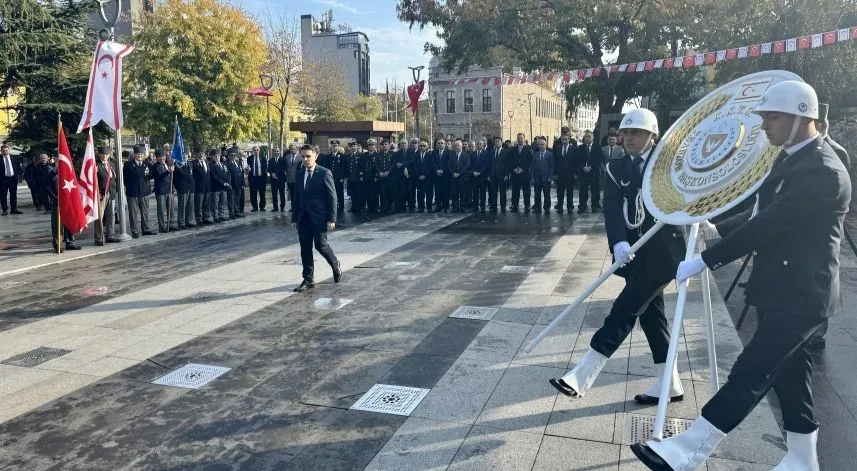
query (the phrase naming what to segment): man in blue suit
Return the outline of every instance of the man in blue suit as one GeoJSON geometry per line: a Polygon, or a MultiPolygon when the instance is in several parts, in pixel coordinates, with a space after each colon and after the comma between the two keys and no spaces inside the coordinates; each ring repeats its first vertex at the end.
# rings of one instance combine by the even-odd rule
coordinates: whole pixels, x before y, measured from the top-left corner
{"type": "Polygon", "coordinates": [[[295,196],[293,202],[292,227],[298,230],[301,249],[301,257],[303,268],[303,282],[293,291],[304,292],[314,288],[313,244],[333,270],[334,282],[339,283],[342,274],[339,262],[327,241],[327,232],[334,230],[337,217],[337,196],[332,171],[316,164],[317,156],[311,145],[304,145],[299,151],[305,165],[297,170],[295,196]]]}
{"type": "Polygon", "coordinates": [[[534,185],[535,201],[534,212],[539,214],[543,206],[546,215],[550,210],[551,198],[550,194],[551,182],[553,175],[553,154],[546,150],[546,139],[543,137],[537,137],[537,150],[534,154],[532,162],[531,173],[534,185]],[[544,198],[544,202],[542,207],[542,198],[544,198]]]}

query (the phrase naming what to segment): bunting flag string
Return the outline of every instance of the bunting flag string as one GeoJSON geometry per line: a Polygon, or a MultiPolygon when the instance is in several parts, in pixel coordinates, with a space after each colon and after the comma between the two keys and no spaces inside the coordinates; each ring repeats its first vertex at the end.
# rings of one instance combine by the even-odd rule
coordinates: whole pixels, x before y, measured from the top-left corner
{"type": "Polygon", "coordinates": [[[682,57],[674,57],[639,61],[634,63],[607,65],[591,68],[567,71],[539,71],[528,74],[503,74],[502,76],[470,77],[433,82],[433,83],[454,85],[481,82],[484,86],[493,81],[494,86],[539,82],[545,80],[566,84],[603,75],[609,77],[617,73],[634,73],[647,72],[659,69],[685,69],[702,66],[714,65],[719,62],[761,57],[765,55],[790,53],[802,50],[819,48],[853,40],[857,42],[857,26],[758,44],[728,48],[722,50],[688,54],[682,57]]]}

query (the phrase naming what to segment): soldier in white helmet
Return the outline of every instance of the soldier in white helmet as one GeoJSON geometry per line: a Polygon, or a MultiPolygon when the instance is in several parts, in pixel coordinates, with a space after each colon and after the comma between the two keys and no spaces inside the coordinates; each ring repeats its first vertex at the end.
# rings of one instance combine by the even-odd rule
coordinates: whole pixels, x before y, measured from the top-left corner
{"type": "Polygon", "coordinates": [[[755,305],[760,315],[760,322],[754,335],[732,367],[728,380],[703,408],[700,415],[686,432],[659,442],[632,445],[632,450],[651,470],[692,471],[701,466],[723,438],[743,421],[772,387],[779,397],[789,451],[774,471],[819,471],[816,447],[818,432],[811,389],[812,358],[808,350],[810,340],[826,319],[840,308],[839,285],[839,254],[844,218],[850,202],[851,184],[844,165],[816,127],[819,108],[815,90],[803,82],[785,81],[772,86],[765,94],[754,111],[762,117],[762,128],[772,145],[784,147],[757,193],[758,213],[745,221],[726,234],[721,241],[692,260],[681,262],[676,275],[680,281],[696,275],[706,268],[715,269],[754,252],[754,266],[747,287],[747,303],[755,305]]]}
{"type": "Polygon", "coordinates": [[[625,340],[639,319],[653,355],[654,364],[659,368],[659,377],[648,390],[635,396],[635,400],[642,404],[656,404],[658,399],[660,380],[665,374],[671,382],[671,401],[682,401],[684,392],[676,369],[664,371],[670,335],[664,309],[663,289],[673,280],[675,271],[686,250],[681,227],[665,226],[634,255],[630,254],[631,245],[655,224],[653,216],[645,209],[641,193],[643,172],[654,147],[654,140],[658,133],[657,117],[648,109],[635,109],[623,116],[620,130],[625,142],[626,156],[607,162],[606,171],[608,177],[604,199],[604,216],[609,245],[615,259],[625,264],[616,274],[625,279],[625,286],[616,299],[603,325],[593,336],[589,349],[575,368],[560,379],[551,379],[550,383],[563,394],[571,397],[584,396],[609,358],[625,340]]]}

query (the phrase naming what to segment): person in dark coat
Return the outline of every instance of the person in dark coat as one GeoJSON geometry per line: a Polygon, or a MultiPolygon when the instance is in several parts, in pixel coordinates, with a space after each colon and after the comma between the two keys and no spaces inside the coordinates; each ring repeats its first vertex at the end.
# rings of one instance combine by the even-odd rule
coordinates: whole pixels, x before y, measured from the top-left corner
{"type": "Polygon", "coordinates": [[[487,196],[489,171],[491,164],[491,153],[486,147],[486,139],[481,137],[476,142],[476,151],[471,154],[471,169],[470,167],[472,195],[471,198],[474,213],[478,210],[481,214],[485,214],[487,196]]]}
{"type": "Polygon", "coordinates": [[[157,217],[160,232],[167,232],[169,228],[171,214],[173,210],[169,206],[172,204],[171,191],[173,171],[166,163],[166,154],[164,149],[156,149],[156,162],[150,167],[154,177],[154,186],[157,209],[157,217]]]}
{"type": "Polygon", "coordinates": [[[154,177],[149,164],[145,162],[146,156],[145,146],[134,146],[134,154],[133,159],[126,162],[123,168],[123,182],[126,194],[129,213],[129,223],[133,238],[138,238],[142,235],[155,235],[158,233],[150,230],[149,221],[149,202],[148,197],[151,193],[150,180],[154,177]]]}
{"type": "Polygon", "coordinates": [[[390,173],[390,178],[393,210],[398,213],[402,213],[407,211],[407,195],[409,180],[406,176],[409,172],[412,163],[408,159],[407,140],[400,140],[398,144],[398,148],[392,155],[392,169],[390,173]]]}
{"type": "Polygon", "coordinates": [[[348,165],[347,158],[342,152],[340,148],[340,143],[337,139],[330,142],[330,153],[319,157],[319,164],[332,172],[334,180],[334,184],[337,195],[337,213],[344,213],[344,203],[345,197],[344,193],[345,183],[348,178],[348,165]]]}
{"type": "Polygon", "coordinates": [[[721,440],[745,419],[772,387],[779,398],[788,451],[775,470],[818,470],[817,440],[819,426],[815,416],[811,383],[813,358],[807,346],[825,320],[841,310],[839,268],[844,219],[850,204],[851,182],[845,166],[814,125],[818,115],[818,101],[814,89],[803,81],[782,81],[768,88],[754,111],[763,117],[761,128],[770,144],[783,148],[756,194],[757,214],[751,209],[732,217],[743,221],[736,225],[727,220],[716,225],[718,232],[730,226],[721,240],[691,260],[680,263],[675,277],[681,282],[707,269],[715,270],[750,253],[754,254],[754,266],[747,284],[747,302],[755,307],[761,315],[757,330],[733,365],[727,381],[703,407],[700,415],[684,433],[659,441],[633,445],[632,450],[649,469],[684,471],[702,466],[721,440]]]}
{"type": "Polygon", "coordinates": [[[174,183],[177,195],[177,203],[175,220],[179,230],[196,226],[194,214],[194,196],[195,184],[192,173],[193,166],[188,161],[176,164],[173,172],[174,178],[174,183]]]}
{"type": "Polygon", "coordinates": [[[364,170],[360,164],[361,154],[358,150],[358,143],[352,140],[348,146],[348,150],[345,158],[347,167],[348,179],[348,191],[351,201],[350,213],[360,213],[365,203],[363,190],[364,170]]]}
{"type": "Polygon", "coordinates": [[[238,150],[234,147],[228,151],[229,160],[226,165],[229,175],[229,179],[231,187],[227,193],[228,204],[230,219],[245,217],[245,215],[241,210],[240,202],[243,197],[244,177],[244,173],[241,162],[238,158],[238,150]]]}
{"type": "Polygon", "coordinates": [[[523,189],[524,201],[524,209],[526,213],[530,213],[530,205],[531,185],[530,170],[532,165],[533,155],[531,147],[525,145],[525,137],[523,133],[518,133],[517,138],[516,145],[507,151],[507,166],[510,171],[510,179],[512,191],[512,196],[510,212],[518,212],[521,192],[523,189]]]}
{"type": "Polygon", "coordinates": [[[550,213],[551,196],[550,194],[551,184],[554,174],[553,166],[554,158],[551,152],[546,149],[547,140],[543,137],[539,137],[536,141],[538,148],[534,155],[531,171],[534,186],[535,200],[534,211],[538,214],[544,209],[545,214],[550,213]]]}
{"type": "Polygon", "coordinates": [[[425,141],[420,141],[415,156],[416,161],[413,166],[414,170],[410,177],[414,180],[417,186],[417,194],[416,203],[418,208],[418,212],[424,212],[427,210],[431,212],[433,200],[433,178],[435,174],[432,170],[432,154],[428,148],[428,143],[425,141]]]}
{"type": "MultiPolygon", "coordinates": [[[[23,170],[24,179],[30,191],[32,200],[36,211],[42,210],[42,203],[35,189],[34,175],[35,165],[34,157],[30,156],[28,158],[28,163],[23,170]]],[[[46,212],[47,208],[45,208],[46,212]]]]}
{"type": "Polygon", "coordinates": [[[107,146],[97,148],[96,156],[97,164],[96,172],[97,176],[100,202],[101,218],[101,222],[95,224],[94,238],[96,245],[102,245],[105,243],[118,243],[122,241],[114,237],[115,231],[115,205],[118,187],[117,183],[118,175],[117,169],[112,159],[112,148],[107,146]]]}
{"type": "MultiPolygon", "coordinates": [[[[53,250],[56,254],[59,252],[57,227],[59,214],[58,214],[57,173],[55,167],[49,164],[49,159],[47,154],[41,154],[34,173],[34,180],[39,192],[44,195],[44,200],[50,209],[51,215],[51,231],[53,250]]],[[[66,250],[79,250],[82,248],[75,243],[74,235],[63,225],[63,242],[66,250]]]]}
{"type": "Polygon", "coordinates": [[[214,222],[219,223],[229,219],[228,212],[228,194],[231,189],[231,177],[228,169],[223,161],[220,149],[214,148],[210,151],[211,160],[210,158],[212,192],[211,199],[212,215],[214,222]]]}
{"type": "Polygon", "coordinates": [[[631,254],[631,245],[656,224],[654,218],[638,199],[642,188],[642,175],[654,148],[654,137],[659,133],[655,114],[646,109],[634,109],[622,119],[622,131],[625,137],[629,156],[607,163],[611,183],[605,190],[605,205],[604,218],[608,241],[614,260],[625,264],[615,274],[625,279],[625,286],[615,300],[601,328],[593,335],[589,349],[578,364],[561,379],[553,379],[549,382],[563,394],[572,397],[583,396],[595,380],[607,361],[626,339],[639,319],[640,324],[650,347],[654,363],[659,369],[659,377],[646,392],[635,396],[635,401],[642,404],[657,404],[661,377],[670,377],[670,401],[681,401],[684,394],[677,370],[664,371],[670,336],[664,308],[663,290],[673,280],[675,270],[684,256],[685,246],[681,226],[664,226],[635,254],[631,254]],[[646,214],[636,214],[639,206],[646,214]]]}
{"type": "Polygon", "coordinates": [[[437,140],[431,158],[431,169],[434,174],[433,178],[434,186],[435,201],[436,207],[434,212],[438,212],[442,211],[446,213],[449,209],[451,177],[448,172],[448,162],[451,151],[446,150],[446,140],[442,138],[437,140]]]}
{"type": "Polygon", "coordinates": [[[453,150],[447,161],[447,171],[450,176],[452,208],[453,213],[465,212],[468,205],[469,181],[471,161],[469,152],[463,149],[463,141],[457,138],[453,143],[453,150]]]}
{"type": "Polygon", "coordinates": [[[0,206],[2,206],[2,215],[5,216],[9,214],[24,214],[17,209],[17,186],[19,181],[23,176],[21,160],[20,156],[15,156],[11,155],[11,147],[5,143],[0,148],[0,206]],[[7,201],[7,193],[8,195],[8,204],[7,201]]]}
{"type": "Polygon", "coordinates": [[[553,167],[556,180],[556,186],[557,202],[555,207],[559,215],[563,213],[565,204],[570,214],[574,208],[573,199],[574,187],[576,175],[575,159],[576,146],[571,141],[571,137],[567,134],[561,135],[559,146],[555,146],[553,153],[554,160],[553,167]]]}
{"type": "Polygon", "coordinates": [[[392,173],[394,168],[392,158],[393,154],[390,149],[390,141],[384,141],[381,145],[381,150],[374,154],[375,176],[375,190],[376,198],[370,198],[370,213],[373,206],[377,205],[378,211],[385,214],[389,213],[393,208],[393,194],[392,173]]]}
{"type": "Polygon", "coordinates": [[[268,180],[270,184],[271,190],[272,211],[278,211],[285,212],[286,198],[286,177],[285,166],[280,161],[283,157],[278,148],[274,148],[268,157],[266,170],[268,175],[268,180]]]}
{"type": "Polygon", "coordinates": [[[327,241],[327,233],[335,229],[337,208],[336,195],[332,172],[316,164],[317,156],[311,145],[305,145],[299,150],[303,160],[303,165],[297,172],[294,210],[292,214],[292,227],[298,230],[303,268],[301,284],[293,291],[302,292],[312,289],[314,285],[313,245],[332,268],[334,282],[339,283],[342,273],[339,262],[327,241]]]}
{"type": "Polygon", "coordinates": [[[593,144],[593,134],[587,130],[582,139],[582,143],[577,149],[575,156],[575,164],[579,186],[579,199],[578,214],[582,214],[586,212],[591,196],[591,207],[593,212],[600,211],[601,207],[601,192],[600,188],[601,174],[601,168],[604,163],[604,159],[601,147],[593,144]]]}
{"type": "Polygon", "coordinates": [[[209,225],[214,223],[210,219],[210,201],[211,186],[210,167],[206,160],[202,146],[197,146],[194,150],[195,161],[190,162],[194,185],[194,210],[196,221],[196,225],[209,225]]]}
{"type": "Polygon", "coordinates": [[[420,140],[416,137],[411,139],[410,144],[405,152],[404,165],[406,170],[405,197],[406,206],[409,212],[414,212],[417,206],[415,198],[420,184],[417,176],[420,172],[419,147],[420,140]]]}
{"type": "Polygon", "coordinates": [[[250,191],[250,198],[252,207],[251,212],[266,211],[266,191],[268,175],[267,167],[268,163],[267,159],[261,156],[259,146],[253,146],[251,154],[248,158],[248,179],[250,191]]]}
{"type": "Polygon", "coordinates": [[[502,213],[506,213],[507,203],[507,191],[509,178],[507,149],[505,147],[500,137],[495,137],[493,141],[493,147],[489,149],[490,159],[487,173],[488,191],[488,205],[492,213],[496,213],[498,205],[498,196],[499,198],[499,206],[502,213]]]}

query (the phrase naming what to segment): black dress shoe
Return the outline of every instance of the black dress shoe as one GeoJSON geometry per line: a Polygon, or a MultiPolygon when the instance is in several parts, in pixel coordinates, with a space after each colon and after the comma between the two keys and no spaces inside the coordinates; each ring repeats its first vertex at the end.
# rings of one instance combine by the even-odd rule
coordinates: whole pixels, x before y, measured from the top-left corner
{"type": "Polygon", "coordinates": [[[314,283],[309,282],[305,280],[303,280],[300,285],[293,290],[295,292],[305,292],[314,288],[314,283]]]}
{"type": "Polygon", "coordinates": [[[333,273],[333,279],[335,283],[339,283],[340,281],[342,276],[342,272],[340,268],[338,266],[337,268],[333,273]]]}
{"type": "Polygon", "coordinates": [[[10,214],[17,214],[19,215],[24,213],[16,209],[10,212],[10,214]]]}
{"type": "Polygon", "coordinates": [[[110,243],[121,243],[121,240],[114,238],[111,237],[106,239],[105,242],[110,243]]]}
{"type": "Polygon", "coordinates": [[[260,211],[262,212],[266,212],[266,209],[265,208],[261,208],[260,211]]]}
{"type": "Polygon", "coordinates": [[[106,244],[105,243],[99,240],[96,240],[94,243],[94,245],[98,246],[102,246],[106,244]]]}
{"type": "Polygon", "coordinates": [[[250,210],[252,211],[250,212],[257,212],[258,210],[259,209],[254,208],[250,210]]]}
{"type": "Polygon", "coordinates": [[[140,236],[139,234],[132,233],[132,235],[131,235],[133,239],[137,239],[141,237],[140,236]]]}
{"type": "Polygon", "coordinates": [[[142,235],[146,236],[155,235],[159,234],[157,232],[149,231],[143,231],[142,234],[142,235]]]}
{"type": "Polygon", "coordinates": [[[577,397],[577,392],[573,390],[570,386],[561,379],[550,379],[549,382],[551,385],[561,393],[569,397],[577,397]]]}
{"type": "Polygon", "coordinates": [[[187,223],[186,228],[196,228],[197,226],[197,224],[188,224],[187,223]]]}
{"type": "Polygon", "coordinates": [[[564,209],[561,208],[557,209],[557,214],[563,214],[563,210],[564,209]]]}
{"type": "Polygon", "coordinates": [[[587,209],[584,207],[582,207],[577,210],[577,214],[582,214],[586,213],[587,209]]]}
{"type": "Polygon", "coordinates": [[[272,210],[273,211],[275,212],[278,211],[278,206],[274,206],[272,210]]]}
{"type": "MultiPolygon", "coordinates": [[[[659,400],[658,396],[651,396],[644,394],[639,394],[634,397],[635,402],[642,405],[647,405],[658,404],[659,400]]],[[[683,394],[671,397],[669,402],[679,402],[683,400],[683,394]]]]}
{"type": "Polygon", "coordinates": [[[668,464],[648,446],[641,443],[630,445],[632,451],[643,464],[653,471],[673,471],[673,468],[668,464]]]}
{"type": "Polygon", "coordinates": [[[65,246],[65,250],[81,250],[81,247],[73,243],[66,243],[65,246]]]}

